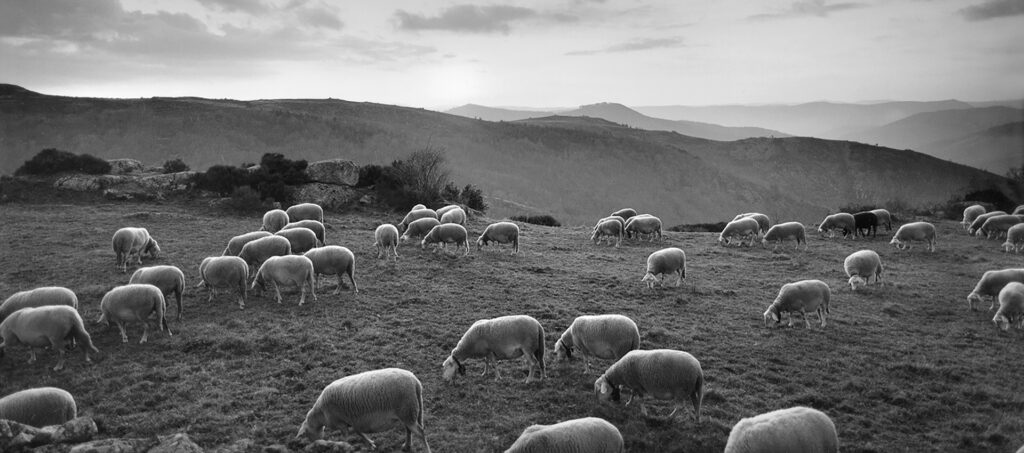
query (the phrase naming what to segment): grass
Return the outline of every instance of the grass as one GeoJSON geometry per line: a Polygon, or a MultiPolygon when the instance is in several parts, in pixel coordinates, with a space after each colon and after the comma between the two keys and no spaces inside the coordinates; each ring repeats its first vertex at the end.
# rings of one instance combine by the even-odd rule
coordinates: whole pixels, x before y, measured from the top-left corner
{"type": "MultiPolygon", "coordinates": [[[[996,242],[968,238],[954,221],[935,221],[940,233],[937,252],[896,250],[883,238],[853,241],[810,238],[810,250],[719,247],[713,233],[666,233],[662,243],[625,241],[620,249],[589,243],[589,227],[557,228],[523,224],[521,254],[512,258],[506,245],[459,257],[436,254],[403,243],[398,263],[375,259],[372,230],[382,222],[399,222],[399,216],[373,211],[327,213],[328,243],[347,246],[356,254],[359,295],[344,290],[333,296],[334,278],[301,308],[294,290],[283,291],[284,305],[274,303],[272,293],[251,295],[243,312],[226,293],[207,303],[205,290],[188,288],[183,321],[170,323],[174,336],[158,333],[139,346],[140,326],[129,326],[129,344],[121,344],[116,329],[93,324],[102,294],[129,278],[115,268],[109,238],[118,227],[143,226],[158,239],[165,254],[143,263],[179,265],[193,286],[202,257],[219,254],[231,236],[260,228],[260,216],[220,215],[200,204],[178,202],[121,204],[75,200],[68,204],[2,204],[5,226],[0,229],[0,297],[38,286],[63,285],[77,292],[87,327],[101,352],[93,365],[84,363],[80,350],[71,354],[63,372],[50,371],[57,357],[45,351],[36,364],[26,364],[27,348],[11,347],[0,365],[0,395],[45,384],[66,388],[76,396],[80,413],[94,416],[104,437],[142,437],[184,432],[208,450],[243,442],[253,450],[276,444],[298,451],[305,445],[292,438],[323,386],[348,374],[384,367],[409,368],[424,382],[427,437],[435,451],[502,451],[529,425],[589,416],[603,417],[621,429],[628,451],[722,451],[730,429],[740,418],[795,405],[812,406],[832,416],[844,451],[1011,451],[1024,442],[1024,365],[1019,357],[1024,331],[996,332],[987,311],[968,312],[965,297],[984,270],[1022,266],[1022,256],[1002,253],[996,242]],[[597,403],[591,384],[611,362],[597,359],[593,373],[584,375],[582,363],[553,364],[548,350],[548,379],[526,385],[522,360],[500,363],[505,380],[478,377],[483,362],[467,361],[467,376],[448,386],[440,379],[441,363],[474,320],[509,314],[529,314],[543,323],[549,348],[576,315],[619,312],[635,319],[641,330],[642,348],[677,348],[700,359],[707,381],[702,423],[693,423],[691,410],[668,421],[669,404],[648,399],[651,416],[642,418],[638,407],[597,403]],[[763,328],[761,315],[784,282],[820,278],[834,290],[828,328],[763,328]],[[648,253],[667,246],[679,246],[688,253],[688,276],[682,287],[649,290],[640,282],[648,253]],[[851,293],[841,264],[846,255],[866,246],[879,252],[887,269],[881,284],[851,293]]],[[[405,432],[398,429],[372,435],[382,451],[399,450],[405,432]]],[[[367,447],[357,436],[328,431],[328,437],[367,447]]],[[[467,225],[474,239],[490,221],[476,218],[467,225]]]]}

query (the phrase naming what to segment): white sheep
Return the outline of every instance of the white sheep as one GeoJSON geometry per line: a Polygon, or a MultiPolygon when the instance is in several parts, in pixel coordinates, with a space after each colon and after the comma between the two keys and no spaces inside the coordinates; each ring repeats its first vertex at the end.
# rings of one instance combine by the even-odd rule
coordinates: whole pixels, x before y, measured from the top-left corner
{"type": "Polygon", "coordinates": [[[653,242],[656,236],[658,240],[662,240],[662,221],[657,217],[650,215],[639,215],[631,217],[627,222],[623,230],[626,235],[636,234],[639,240],[641,234],[646,234],[650,235],[650,241],[653,242]]]}
{"type": "Polygon", "coordinates": [[[382,224],[376,228],[374,233],[375,241],[373,245],[377,248],[377,259],[383,256],[386,260],[388,249],[393,251],[396,263],[398,258],[397,248],[399,241],[399,233],[397,228],[391,224],[382,224]]]}
{"type": "Polygon", "coordinates": [[[33,363],[36,359],[36,348],[48,347],[59,354],[59,360],[53,370],[58,371],[63,368],[65,361],[65,340],[71,337],[76,342],[84,346],[85,361],[90,363],[89,352],[99,353],[94,346],[88,333],[85,329],[83,321],[77,310],[65,305],[48,305],[44,306],[23,308],[13,313],[0,323],[0,359],[4,356],[5,348],[24,344],[30,347],[30,358],[28,363],[33,363]]]}
{"type": "MultiPolygon", "coordinates": [[[[446,248],[447,243],[454,243],[456,246],[456,254],[460,247],[465,246],[465,251],[464,256],[469,254],[468,236],[468,232],[462,225],[454,224],[439,224],[431,229],[421,240],[421,249],[425,249],[426,245],[431,244],[440,244],[441,248],[446,248]]],[[[433,249],[436,253],[437,248],[433,249]]]]}
{"type": "Polygon", "coordinates": [[[812,408],[798,406],[765,413],[740,420],[731,430],[724,452],[729,453],[834,453],[838,451],[838,438],[835,426],[831,419],[822,412],[812,408]]]}
{"type": "Polygon", "coordinates": [[[523,356],[528,368],[527,382],[534,378],[534,368],[539,369],[540,379],[545,377],[544,354],[544,329],[536,319],[526,315],[512,315],[478,320],[466,331],[443,364],[442,378],[449,382],[453,381],[456,371],[465,376],[465,368],[462,362],[471,358],[482,358],[486,361],[482,376],[486,375],[488,368],[493,368],[497,380],[502,377],[495,361],[513,359],[523,356]]]}
{"type": "Polygon", "coordinates": [[[146,343],[148,336],[148,324],[147,320],[152,314],[156,314],[159,331],[167,330],[168,337],[172,335],[165,318],[165,303],[163,292],[155,286],[148,284],[130,284],[116,287],[107,292],[101,300],[100,307],[101,315],[97,322],[109,325],[112,320],[118,327],[121,335],[122,343],[128,343],[125,325],[130,322],[138,322],[142,324],[144,331],[139,343],[146,343]]]}
{"type": "Polygon", "coordinates": [[[405,242],[412,238],[422,239],[433,227],[439,225],[441,222],[434,218],[430,217],[426,217],[424,218],[418,219],[410,223],[401,236],[399,241],[405,242]]]}
{"type": "Polygon", "coordinates": [[[637,211],[631,208],[624,208],[614,212],[609,215],[612,216],[616,216],[622,218],[624,221],[632,217],[637,215],[637,211]]]}
{"type": "Polygon", "coordinates": [[[1011,214],[1016,215],[1024,215],[1024,204],[1023,204],[1015,207],[1015,208],[1011,213],[1011,214]]]}
{"type": "Polygon", "coordinates": [[[199,267],[201,282],[196,286],[205,286],[209,291],[208,302],[212,302],[217,288],[237,289],[239,308],[244,310],[247,293],[247,288],[249,273],[249,265],[242,259],[235,256],[222,256],[220,257],[205,257],[199,267]]]}
{"type": "Polygon", "coordinates": [[[308,283],[313,300],[317,300],[315,289],[315,273],[312,261],[307,257],[300,255],[289,255],[287,256],[277,256],[268,258],[260,267],[255,276],[250,289],[260,286],[261,290],[265,290],[268,281],[273,284],[276,296],[277,303],[281,304],[282,300],[279,288],[280,285],[296,286],[300,292],[299,306],[304,304],[306,293],[305,287],[308,283]]]}
{"type": "Polygon", "coordinates": [[[284,229],[278,231],[275,235],[286,238],[290,245],[291,253],[296,254],[300,254],[317,247],[319,242],[315,232],[305,227],[296,227],[298,228],[284,229]]]}
{"type": "Polygon", "coordinates": [[[964,209],[963,214],[963,219],[961,222],[962,227],[966,230],[973,222],[977,217],[985,213],[986,209],[981,205],[975,204],[968,207],[964,209]]]}
{"type": "Polygon", "coordinates": [[[641,281],[646,283],[649,289],[653,289],[656,283],[660,281],[663,287],[666,278],[670,275],[679,274],[674,286],[679,287],[686,275],[686,258],[684,250],[674,247],[660,249],[650,254],[647,260],[646,274],[642,277],[641,281]],[[662,275],[662,280],[659,280],[658,275],[662,275]]]}
{"type": "Polygon", "coordinates": [[[1009,228],[1006,235],[1006,240],[1002,245],[1004,252],[1009,252],[1012,247],[1015,253],[1019,253],[1022,248],[1024,248],[1024,223],[1021,224],[1015,225],[1009,228]]]}
{"type": "Polygon", "coordinates": [[[410,211],[414,211],[419,210],[426,209],[426,206],[422,204],[415,204],[410,210],[410,211]]]}
{"type": "Polygon", "coordinates": [[[295,222],[291,222],[285,225],[281,230],[286,230],[296,228],[307,228],[315,233],[319,245],[326,245],[326,240],[325,236],[326,232],[326,228],[324,224],[318,221],[308,219],[295,222]]]}
{"type": "Polygon", "coordinates": [[[626,223],[626,219],[620,216],[616,215],[613,215],[599,219],[593,228],[595,231],[601,223],[607,220],[614,220],[619,221],[622,225],[624,227],[626,223]]]}
{"type": "Polygon", "coordinates": [[[829,238],[833,238],[835,234],[835,230],[840,230],[845,239],[855,232],[855,220],[852,214],[842,212],[826,216],[824,220],[819,224],[818,231],[820,233],[828,232],[829,238]]]}
{"type": "Polygon", "coordinates": [[[465,226],[467,218],[466,212],[460,207],[456,207],[456,208],[448,210],[442,214],[438,214],[440,223],[444,224],[447,223],[452,223],[461,225],[465,226]]]}
{"type": "Polygon", "coordinates": [[[156,240],[150,236],[149,232],[144,228],[125,227],[120,229],[115,232],[112,238],[112,246],[116,256],[116,265],[121,268],[123,272],[127,272],[127,263],[133,253],[137,255],[137,264],[141,264],[142,253],[147,253],[153,258],[157,258],[160,252],[160,248],[156,240]]]}
{"type": "Polygon", "coordinates": [[[1007,234],[1008,229],[1023,222],[1022,216],[1014,215],[997,215],[987,219],[974,234],[979,237],[984,235],[987,239],[997,239],[1007,234]]]}
{"type": "Polygon", "coordinates": [[[292,254],[291,243],[287,238],[275,235],[261,238],[246,243],[239,252],[238,257],[244,260],[248,266],[260,266],[267,258],[275,256],[284,256],[292,254]]]}
{"type": "Polygon", "coordinates": [[[324,388],[312,408],[308,411],[296,437],[314,441],[322,438],[325,428],[336,430],[352,429],[367,441],[374,450],[377,446],[366,434],[392,429],[397,423],[405,427],[407,436],[402,449],[411,449],[411,437],[414,432],[421,440],[427,452],[431,451],[425,436],[423,394],[422,384],[414,374],[404,369],[388,368],[364,372],[344,377],[333,382],[324,388]]]}
{"type": "MultiPolygon", "coordinates": [[[[438,219],[440,219],[445,213],[455,209],[462,209],[461,205],[451,204],[435,210],[438,219]]],[[[426,209],[426,207],[422,205],[416,205],[422,207],[418,208],[415,207],[411,210],[426,209]]]]}
{"type": "Polygon", "coordinates": [[[271,233],[274,233],[282,229],[289,221],[289,215],[284,211],[280,209],[274,209],[266,212],[263,216],[261,230],[271,233]]]}
{"type": "Polygon", "coordinates": [[[273,233],[266,231],[255,231],[232,237],[229,241],[222,255],[227,256],[238,256],[245,245],[252,241],[273,235],[273,233]]]}
{"type": "Polygon", "coordinates": [[[990,212],[984,213],[975,218],[968,228],[968,235],[974,236],[977,232],[989,218],[1002,215],[1007,215],[1006,211],[992,211],[990,212]]]}
{"type": "Polygon", "coordinates": [[[908,250],[912,248],[911,241],[922,241],[927,243],[928,247],[931,252],[935,252],[936,232],[935,227],[931,223],[925,222],[913,222],[900,226],[890,242],[898,249],[906,249],[908,250]]]}
{"type": "Polygon", "coordinates": [[[618,360],[628,352],[639,348],[640,340],[639,330],[635,322],[627,316],[615,314],[577,316],[571,324],[554,344],[555,362],[574,358],[573,354],[577,352],[583,357],[586,373],[590,372],[590,363],[592,357],[603,359],[618,360]]]}
{"type": "Polygon", "coordinates": [[[887,231],[891,231],[892,222],[892,218],[891,214],[888,210],[879,208],[869,211],[876,215],[877,221],[877,227],[885,226],[887,231]]]}
{"type": "Polygon", "coordinates": [[[792,327],[795,313],[800,312],[806,328],[810,328],[810,324],[807,318],[807,312],[817,312],[821,328],[825,328],[827,323],[826,316],[829,312],[829,306],[831,295],[830,289],[827,284],[819,280],[803,280],[797,282],[785,284],[781,288],[777,297],[763,314],[765,327],[768,327],[769,319],[779,324],[783,313],[790,312],[789,326],[792,327]]]}
{"type": "Polygon", "coordinates": [[[700,422],[700,412],[703,396],[704,377],[700,363],[695,357],[684,351],[665,349],[635,350],[629,352],[611,366],[594,382],[594,391],[602,401],[620,401],[622,387],[632,389],[632,394],[626,405],[630,404],[634,398],[640,397],[641,413],[646,417],[647,411],[642,398],[647,394],[662,400],[671,400],[675,402],[672,412],[668,414],[669,419],[682,407],[687,399],[693,404],[695,422],[700,422]]]}
{"type": "Polygon", "coordinates": [[[301,203],[287,208],[286,212],[289,218],[289,222],[297,222],[303,220],[314,220],[324,223],[324,216],[322,207],[313,203],[301,203]]]}
{"type": "Polygon", "coordinates": [[[983,275],[967,298],[969,309],[973,311],[976,303],[981,303],[984,297],[992,297],[993,301],[989,308],[991,311],[995,306],[998,294],[1009,282],[1019,282],[1024,283],[1024,268],[1009,268],[1007,269],[986,271],[983,275]]]}
{"type": "Polygon", "coordinates": [[[73,396],[66,390],[54,387],[38,387],[19,391],[0,398],[0,418],[39,428],[55,425],[61,425],[77,417],[77,406],[73,396]]]}
{"type": "MultiPolygon", "coordinates": [[[[332,245],[318,248],[307,251],[304,256],[310,259],[313,264],[314,272],[317,276],[322,275],[337,275],[338,280],[338,284],[334,294],[338,293],[342,287],[343,283],[343,275],[347,274],[352,284],[354,293],[358,293],[358,286],[354,280],[355,264],[355,258],[353,253],[346,247],[332,245]]],[[[323,281],[318,279],[318,283],[323,281]]]]}
{"type": "Polygon", "coordinates": [[[849,278],[848,282],[854,292],[858,283],[865,286],[871,282],[873,276],[877,284],[880,279],[883,271],[883,267],[879,256],[874,250],[860,250],[849,255],[844,261],[844,268],[849,278]]]}
{"type": "Polygon", "coordinates": [[[807,245],[805,228],[802,223],[793,221],[777,224],[769,228],[762,238],[761,242],[763,247],[769,242],[775,242],[774,250],[776,250],[781,242],[789,240],[794,240],[796,249],[802,242],[806,251],[807,245]]]}
{"type": "Polygon", "coordinates": [[[1011,324],[1016,324],[1019,329],[1024,329],[1024,283],[1016,282],[1010,282],[1000,290],[998,295],[999,307],[993,319],[993,323],[1001,330],[1006,331],[1011,324]]]}
{"type": "Polygon", "coordinates": [[[492,242],[499,244],[511,244],[512,248],[511,255],[516,255],[519,250],[519,242],[520,230],[517,224],[510,222],[497,222],[487,226],[476,241],[477,251],[481,250],[482,246],[488,245],[492,242]]]}
{"type": "Polygon", "coordinates": [[[733,220],[737,220],[743,218],[753,218],[758,222],[759,226],[759,233],[763,235],[768,231],[771,226],[770,218],[766,215],[761,213],[751,212],[753,213],[746,213],[737,215],[733,220]]]}
{"type": "Polygon", "coordinates": [[[74,308],[78,308],[79,301],[75,293],[68,288],[51,286],[49,287],[41,287],[24,291],[20,291],[8,297],[0,306],[0,322],[16,311],[23,308],[44,306],[51,305],[65,305],[74,308]]]}
{"type": "Polygon", "coordinates": [[[181,320],[182,312],[182,299],[185,286],[185,278],[184,274],[178,267],[169,265],[145,267],[136,270],[129,279],[129,283],[141,283],[152,284],[161,290],[165,296],[165,302],[167,296],[174,294],[177,305],[177,320],[181,320]]]}
{"type": "MultiPolygon", "coordinates": [[[[592,233],[591,240],[598,244],[604,237],[613,238],[615,241],[615,247],[619,247],[624,233],[624,223],[618,218],[607,218],[601,220],[594,228],[592,233]]],[[[612,243],[610,239],[608,243],[612,243]]]]}
{"type": "Polygon", "coordinates": [[[638,214],[633,216],[628,219],[623,218],[619,216],[610,216],[607,218],[614,218],[618,217],[623,219],[623,233],[625,238],[632,238],[633,234],[626,231],[625,227],[629,225],[633,221],[638,218],[642,218],[655,217],[650,214],[638,214]]]}
{"type": "Polygon", "coordinates": [[[732,239],[738,237],[740,246],[742,246],[745,238],[749,240],[749,245],[752,246],[753,242],[757,238],[760,226],[756,219],[748,217],[742,217],[742,218],[731,221],[725,226],[719,236],[718,241],[722,246],[726,246],[731,243],[732,239]]]}
{"type": "Polygon", "coordinates": [[[564,421],[551,425],[534,424],[526,428],[513,444],[504,453],[574,453],[578,452],[599,453],[620,453],[624,451],[624,442],[621,434],[616,427],[604,419],[593,417],[588,417],[564,421]]]}
{"type": "Polygon", "coordinates": [[[404,231],[408,226],[412,222],[418,219],[425,218],[429,217],[437,219],[438,217],[437,213],[433,209],[424,209],[414,210],[409,212],[403,219],[398,226],[399,230],[404,231]]]}

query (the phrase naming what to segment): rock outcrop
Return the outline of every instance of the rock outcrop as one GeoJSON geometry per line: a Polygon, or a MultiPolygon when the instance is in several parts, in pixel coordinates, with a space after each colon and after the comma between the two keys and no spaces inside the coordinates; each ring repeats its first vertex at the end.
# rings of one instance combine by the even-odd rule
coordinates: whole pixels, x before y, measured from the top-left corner
{"type": "Polygon", "coordinates": [[[350,160],[338,159],[325,160],[309,163],[305,171],[310,180],[316,182],[333,185],[354,186],[358,183],[360,170],[358,166],[350,160]]]}

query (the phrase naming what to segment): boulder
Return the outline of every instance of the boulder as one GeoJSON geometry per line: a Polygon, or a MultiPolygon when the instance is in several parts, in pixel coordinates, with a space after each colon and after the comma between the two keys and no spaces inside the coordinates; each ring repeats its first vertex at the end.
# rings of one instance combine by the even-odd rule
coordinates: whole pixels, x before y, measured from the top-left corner
{"type": "Polygon", "coordinates": [[[120,184],[132,179],[134,177],[113,175],[95,175],[73,174],[58,178],[53,184],[54,188],[60,189],[80,191],[97,191],[105,189],[115,184],[120,184]]]}
{"type": "Polygon", "coordinates": [[[148,451],[147,453],[203,453],[203,449],[193,442],[186,433],[179,433],[168,436],[158,436],[159,444],[148,451]]]}
{"type": "Polygon", "coordinates": [[[88,442],[76,445],[70,449],[69,453],[145,453],[156,444],[156,440],[149,438],[133,438],[129,439],[105,439],[88,442]]]}
{"type": "Polygon", "coordinates": [[[327,160],[309,163],[305,171],[310,180],[321,183],[337,185],[355,186],[359,179],[359,167],[350,160],[338,159],[327,160]]]}
{"type": "Polygon", "coordinates": [[[63,424],[37,428],[7,420],[0,420],[0,451],[9,452],[27,451],[28,449],[47,445],[60,444],[70,444],[89,441],[97,434],[98,430],[93,420],[89,417],[78,417],[63,424]]]}
{"type": "Polygon", "coordinates": [[[106,161],[111,165],[111,175],[122,175],[130,173],[140,173],[144,171],[146,167],[139,161],[134,159],[110,159],[106,161]]]}
{"type": "Polygon", "coordinates": [[[359,200],[362,195],[360,191],[347,186],[321,183],[309,183],[297,187],[293,195],[293,199],[317,204],[326,209],[336,209],[345,207],[359,200]]]}

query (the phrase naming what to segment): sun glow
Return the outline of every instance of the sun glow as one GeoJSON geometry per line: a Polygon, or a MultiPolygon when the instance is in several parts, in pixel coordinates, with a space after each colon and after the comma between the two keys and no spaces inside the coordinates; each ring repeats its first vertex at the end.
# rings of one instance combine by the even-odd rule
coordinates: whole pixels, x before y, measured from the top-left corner
{"type": "Polygon", "coordinates": [[[427,83],[424,88],[430,92],[425,96],[434,99],[436,103],[455,106],[471,102],[483,93],[483,79],[478,69],[468,65],[447,65],[431,69],[427,76],[427,83]]]}

